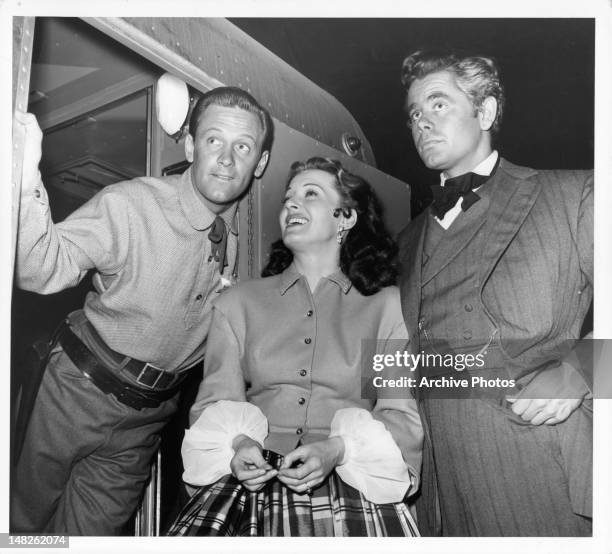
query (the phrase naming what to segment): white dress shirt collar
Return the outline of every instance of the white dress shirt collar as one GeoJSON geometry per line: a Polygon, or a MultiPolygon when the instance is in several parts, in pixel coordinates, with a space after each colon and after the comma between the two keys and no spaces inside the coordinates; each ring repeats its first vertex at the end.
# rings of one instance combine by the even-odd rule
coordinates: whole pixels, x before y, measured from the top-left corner
{"type": "MultiPolygon", "coordinates": [[[[493,170],[498,159],[499,155],[497,150],[493,150],[490,155],[477,165],[471,172],[481,175],[490,175],[493,170]]],[[[445,182],[448,178],[444,171],[440,175],[440,183],[443,187],[445,182]]]]}
{"type": "MultiPolygon", "coordinates": [[[[477,165],[471,172],[481,175],[490,175],[496,163],[499,156],[497,150],[493,150],[490,155],[477,165]]],[[[460,197],[454,207],[447,212],[441,220],[434,215],[434,218],[445,230],[449,228],[461,211],[462,202],[464,197],[460,197]]],[[[447,177],[443,171],[440,175],[440,183],[443,187],[447,177]]]]}

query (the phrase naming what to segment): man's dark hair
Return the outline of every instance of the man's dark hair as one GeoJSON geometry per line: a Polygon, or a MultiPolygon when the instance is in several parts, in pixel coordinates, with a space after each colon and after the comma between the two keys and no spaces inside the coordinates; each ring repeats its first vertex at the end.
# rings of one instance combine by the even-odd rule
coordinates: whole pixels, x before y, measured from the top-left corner
{"type": "MultiPolygon", "coordinates": [[[[365,296],[372,295],[387,286],[394,285],[397,279],[396,245],[385,228],[382,218],[382,208],[372,188],[367,181],[343,168],[339,161],[325,158],[313,157],[304,162],[293,162],[288,177],[288,187],[294,177],[303,172],[311,169],[322,170],[334,176],[337,190],[341,198],[341,208],[356,210],[357,222],[348,232],[340,248],[340,268],[359,292],[365,296]]],[[[263,277],[279,274],[289,266],[293,259],[293,254],[281,239],[275,242],[272,246],[268,263],[262,272],[263,277]]]]}
{"type": "Polygon", "coordinates": [[[199,123],[202,115],[207,108],[212,105],[234,108],[240,108],[256,115],[261,125],[264,134],[264,138],[262,144],[262,153],[271,149],[273,138],[273,124],[272,119],[268,111],[259,104],[250,94],[239,88],[235,87],[218,87],[207,92],[200,97],[193,109],[189,121],[189,133],[195,139],[199,123]]]}
{"type": "Polygon", "coordinates": [[[463,56],[452,51],[442,52],[423,50],[418,50],[406,57],[402,63],[401,81],[407,92],[414,81],[423,78],[429,74],[441,71],[451,71],[455,76],[457,85],[469,98],[476,111],[480,110],[485,99],[491,96],[497,100],[497,113],[491,128],[492,133],[495,134],[499,131],[503,115],[505,100],[503,87],[500,80],[500,74],[497,64],[493,58],[478,56],[463,56]]]}

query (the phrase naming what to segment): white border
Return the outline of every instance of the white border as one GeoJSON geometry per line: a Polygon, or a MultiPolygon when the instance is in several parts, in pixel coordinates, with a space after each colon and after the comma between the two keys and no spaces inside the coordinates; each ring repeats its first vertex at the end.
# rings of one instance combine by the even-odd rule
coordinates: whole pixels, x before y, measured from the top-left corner
{"type": "MultiPolygon", "coordinates": [[[[1,121],[5,130],[0,139],[1,166],[3,173],[0,202],[3,212],[0,218],[0,257],[4,262],[0,277],[0,323],[2,330],[0,341],[0,389],[5,393],[0,426],[0,437],[5,437],[1,444],[8,444],[9,413],[8,408],[9,380],[9,311],[11,287],[8,272],[11,227],[10,156],[12,15],[85,16],[143,16],[222,17],[487,17],[596,17],[596,128],[595,133],[596,211],[595,337],[612,338],[612,178],[612,152],[611,135],[612,123],[610,66],[612,62],[612,0],[538,0],[505,2],[470,0],[427,0],[398,3],[392,0],[377,0],[373,2],[342,0],[234,0],[230,3],[212,0],[108,0],[91,8],[92,3],[74,0],[0,0],[0,62],[4,78],[0,84],[1,121]]],[[[70,538],[70,552],[108,552],[114,548],[118,551],[223,553],[263,551],[271,553],[326,551],[377,552],[452,552],[456,553],[493,552],[499,554],[520,552],[561,553],[587,552],[609,554],[612,550],[612,431],[612,400],[597,400],[595,407],[596,428],[595,501],[594,539],[502,538],[452,539],[311,539],[111,538],[70,538]]],[[[0,533],[8,530],[8,456],[6,452],[0,458],[0,533]]]]}

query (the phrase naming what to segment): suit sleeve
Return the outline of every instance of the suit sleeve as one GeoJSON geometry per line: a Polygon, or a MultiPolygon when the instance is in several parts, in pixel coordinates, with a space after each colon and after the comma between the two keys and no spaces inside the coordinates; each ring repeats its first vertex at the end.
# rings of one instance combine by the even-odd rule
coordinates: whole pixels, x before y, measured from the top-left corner
{"type": "MultiPolygon", "coordinates": [[[[587,283],[582,292],[586,289],[592,290],[594,283],[594,181],[592,172],[587,179],[582,194],[577,226],[578,243],[577,247],[580,258],[580,266],[587,283]]],[[[579,368],[580,374],[592,393],[594,376],[593,371],[592,346],[588,345],[578,344],[571,354],[572,359],[568,362],[579,368]]]]}
{"type": "Polygon", "coordinates": [[[593,173],[587,179],[584,186],[581,199],[577,225],[577,246],[580,257],[580,262],[581,270],[588,283],[592,286],[594,282],[594,188],[593,173]]]}
{"type": "MultiPolygon", "coordinates": [[[[593,174],[590,172],[584,183],[581,196],[576,228],[576,246],[579,257],[580,269],[584,282],[580,294],[592,293],[594,281],[594,187],[593,174]]],[[[591,352],[591,345],[576,344],[574,349],[564,357],[559,373],[559,378],[569,392],[565,395],[569,398],[582,394],[584,385],[593,393],[593,368],[591,352]],[[580,374],[582,381],[575,375],[576,371],[580,374]]]]}
{"type": "MultiPolygon", "coordinates": [[[[563,357],[558,365],[539,372],[523,391],[522,396],[533,398],[545,398],[550,397],[550,391],[554,389],[556,398],[582,398],[593,391],[593,374],[592,359],[589,355],[592,347],[587,344],[581,344],[571,340],[572,347],[563,357]]],[[[575,225],[572,221],[573,238],[578,257],[582,284],[578,294],[591,294],[594,280],[593,261],[594,255],[593,174],[589,173],[582,183],[580,198],[575,225]]]]}

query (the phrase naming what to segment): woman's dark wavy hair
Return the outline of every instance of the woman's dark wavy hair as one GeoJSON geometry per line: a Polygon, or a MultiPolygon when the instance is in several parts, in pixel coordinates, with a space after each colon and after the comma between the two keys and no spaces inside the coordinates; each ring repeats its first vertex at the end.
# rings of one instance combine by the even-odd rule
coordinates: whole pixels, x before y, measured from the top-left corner
{"type": "MultiPolygon", "coordinates": [[[[348,231],[340,248],[340,268],[359,292],[365,296],[372,295],[387,286],[394,285],[397,279],[397,247],[383,224],[381,205],[372,188],[364,179],[344,169],[339,161],[325,158],[313,157],[304,162],[297,161],[292,164],[287,181],[288,187],[294,177],[304,171],[316,169],[324,171],[335,177],[336,188],[341,197],[341,208],[355,209],[357,216],[356,224],[348,231]]],[[[293,259],[293,254],[281,239],[272,244],[268,262],[262,273],[263,277],[279,274],[289,266],[293,259]]]]}

